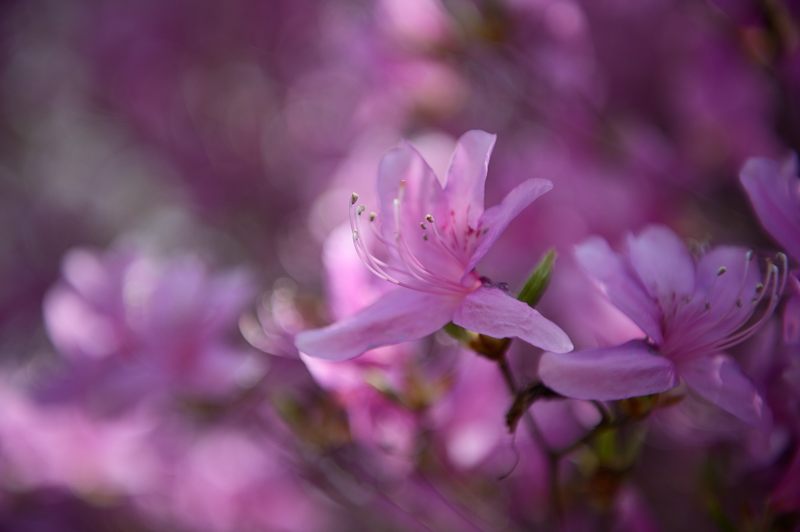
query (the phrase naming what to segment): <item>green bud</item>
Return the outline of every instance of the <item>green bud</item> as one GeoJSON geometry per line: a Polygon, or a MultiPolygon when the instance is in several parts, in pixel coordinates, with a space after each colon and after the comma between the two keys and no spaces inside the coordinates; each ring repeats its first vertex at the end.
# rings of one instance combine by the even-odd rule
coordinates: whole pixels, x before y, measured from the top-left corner
{"type": "Polygon", "coordinates": [[[526,303],[531,307],[535,307],[538,303],[549,285],[551,275],[556,258],[556,254],[555,250],[551,249],[544,255],[530,275],[522,289],[518,294],[517,299],[526,303]]]}

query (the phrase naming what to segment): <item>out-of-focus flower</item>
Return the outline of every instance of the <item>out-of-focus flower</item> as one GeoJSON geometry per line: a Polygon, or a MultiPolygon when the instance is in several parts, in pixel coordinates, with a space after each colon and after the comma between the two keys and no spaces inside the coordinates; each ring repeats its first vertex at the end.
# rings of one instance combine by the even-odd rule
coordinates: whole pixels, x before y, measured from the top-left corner
{"type": "Polygon", "coordinates": [[[2,382],[0,386],[0,396],[4,406],[0,415],[0,463],[3,470],[3,484],[4,488],[31,489],[47,486],[57,486],[85,495],[122,495],[138,493],[150,489],[159,471],[157,460],[147,443],[152,427],[151,421],[141,416],[127,416],[110,420],[97,420],[73,405],[38,405],[12,386],[2,382]]]}
{"type": "Polygon", "coordinates": [[[713,249],[695,261],[682,241],[667,227],[650,225],[639,234],[628,238],[626,252],[619,254],[613,252],[605,240],[593,237],[576,248],[576,256],[583,269],[597,282],[612,302],[635,322],[647,336],[648,340],[636,340],[617,346],[586,350],[568,354],[545,353],[540,362],[540,376],[547,385],[567,396],[584,399],[611,400],[663,392],[677,385],[679,377],[696,393],[746,422],[755,424],[764,418],[764,404],[754,386],[742,373],[737,364],[725,351],[750,337],[768,319],[779,302],[785,279],[785,272],[775,264],[769,264],[763,281],[751,252],[737,247],[722,246],[713,249]]]}
{"type": "Polygon", "coordinates": [[[158,503],[167,505],[166,511],[171,519],[193,530],[221,531],[244,530],[268,530],[307,531],[324,529],[326,505],[322,504],[323,498],[307,488],[291,466],[291,462],[279,454],[262,440],[258,440],[243,431],[227,428],[220,428],[202,435],[184,449],[174,467],[175,475],[164,486],[163,499],[158,503]]]}
{"type": "Polygon", "coordinates": [[[434,332],[451,321],[465,328],[497,337],[517,337],[550,351],[563,352],[571,350],[573,345],[563,331],[536,311],[482,280],[474,271],[475,266],[518,213],[551,187],[549,180],[531,179],[517,186],[499,205],[484,211],[484,186],[495,135],[472,130],[461,137],[456,148],[445,181],[441,182],[411,144],[404,143],[384,156],[378,175],[380,214],[372,213],[368,215],[374,238],[382,245],[382,257],[370,250],[360,221],[366,209],[354,194],[351,201],[351,222],[354,244],[365,266],[377,276],[398,286],[358,313],[327,327],[298,334],[296,341],[297,348],[308,355],[334,360],[352,358],[372,348],[420,338],[434,332]]]}
{"type": "Polygon", "coordinates": [[[247,352],[231,344],[226,337],[252,292],[249,277],[240,271],[211,275],[199,259],[189,256],[163,262],[142,254],[119,250],[103,253],[78,248],[67,254],[63,262],[63,280],[48,293],[45,303],[45,320],[51,340],[66,360],[67,368],[45,387],[49,393],[102,398],[105,407],[122,406],[141,399],[180,393],[220,394],[227,391],[262,370],[247,352]]]}
{"type": "Polygon", "coordinates": [[[478,357],[458,357],[458,374],[454,376],[455,381],[451,390],[433,406],[432,418],[437,430],[435,436],[440,443],[449,462],[459,469],[466,470],[474,468],[483,462],[507,437],[507,431],[504,424],[505,414],[509,403],[508,392],[499,373],[491,361],[478,357]]]}

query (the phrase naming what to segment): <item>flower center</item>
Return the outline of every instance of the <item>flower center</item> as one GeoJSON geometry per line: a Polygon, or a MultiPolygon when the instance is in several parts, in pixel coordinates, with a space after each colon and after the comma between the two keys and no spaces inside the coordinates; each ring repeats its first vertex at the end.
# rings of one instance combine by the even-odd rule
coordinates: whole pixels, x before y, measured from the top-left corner
{"type": "Polygon", "coordinates": [[[745,256],[745,264],[733,298],[713,297],[726,288],[722,285],[737,281],[725,279],[729,271],[726,266],[720,266],[715,277],[707,291],[679,298],[673,293],[670,302],[660,302],[664,312],[665,339],[663,348],[665,352],[684,353],[713,352],[724,351],[752,337],[769,319],[779,302],[787,281],[788,263],[786,256],[780,252],[774,260],[767,259],[765,276],[761,282],[757,282],[753,288],[747,288],[753,253],[749,250],[745,256]]]}
{"type": "MultiPolygon", "coordinates": [[[[360,259],[373,274],[384,280],[403,287],[419,291],[449,295],[469,292],[479,287],[468,276],[464,283],[456,281],[429,265],[415,253],[414,248],[420,246],[410,244],[403,230],[402,203],[403,186],[400,186],[398,197],[393,200],[393,221],[394,229],[390,239],[386,237],[377,225],[382,223],[377,213],[371,211],[368,218],[372,238],[385,250],[386,261],[380,258],[372,252],[365,241],[365,234],[360,223],[367,206],[358,203],[359,195],[354,192],[350,197],[349,216],[354,245],[360,259]]],[[[411,235],[421,240],[425,245],[436,247],[432,253],[445,257],[448,262],[456,261],[460,264],[461,260],[447,243],[434,218],[430,213],[418,224],[422,231],[422,237],[418,234],[411,235]]]]}

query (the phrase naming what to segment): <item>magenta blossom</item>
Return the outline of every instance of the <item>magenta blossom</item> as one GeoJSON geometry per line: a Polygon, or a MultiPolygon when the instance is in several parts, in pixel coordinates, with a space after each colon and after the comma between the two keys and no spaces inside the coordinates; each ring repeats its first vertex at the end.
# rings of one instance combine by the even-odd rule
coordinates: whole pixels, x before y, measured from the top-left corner
{"type": "Polygon", "coordinates": [[[743,375],[735,361],[724,352],[748,338],[769,318],[778,302],[785,282],[785,270],[770,262],[763,280],[752,253],[741,248],[726,246],[714,248],[697,260],[693,259],[684,243],[667,227],[649,226],[638,235],[628,237],[626,253],[615,254],[602,238],[592,238],[577,247],[576,258],[584,270],[600,285],[612,303],[635,322],[647,336],[647,340],[636,340],[617,346],[584,350],[568,354],[544,353],[538,370],[544,383],[560,393],[578,399],[613,400],[663,392],[677,386],[679,378],[696,393],[742,420],[755,424],[762,418],[763,401],[750,381],[743,375]]]}
{"type": "Polygon", "coordinates": [[[298,349],[308,355],[333,360],[349,359],[375,347],[421,338],[436,331],[451,321],[470,330],[497,337],[518,337],[532,344],[554,352],[565,352],[573,349],[570,340],[561,329],[524,303],[483,281],[474,271],[476,265],[512,220],[533,201],[553,186],[548,180],[530,179],[520,184],[497,206],[484,211],[484,188],[489,159],[496,137],[481,131],[469,131],[459,139],[444,181],[440,180],[411,144],[405,142],[388,153],[381,162],[377,182],[380,212],[364,215],[366,208],[358,203],[358,194],[352,195],[350,216],[354,243],[362,261],[375,275],[398,286],[358,313],[324,328],[301,333],[295,338],[298,349]],[[373,251],[367,245],[361,220],[368,217],[372,235],[381,249],[373,251]]]}

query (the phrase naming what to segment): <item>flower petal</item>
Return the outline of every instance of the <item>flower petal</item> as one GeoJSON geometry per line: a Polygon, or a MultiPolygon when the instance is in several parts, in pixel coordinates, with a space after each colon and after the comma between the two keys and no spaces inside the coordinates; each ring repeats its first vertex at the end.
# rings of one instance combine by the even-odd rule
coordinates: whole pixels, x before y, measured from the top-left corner
{"type": "Polygon", "coordinates": [[[298,350],[308,355],[329,360],[343,360],[355,357],[372,348],[418,339],[435,332],[451,320],[460,299],[399,288],[383,295],[376,301],[356,314],[323,328],[302,332],[295,337],[295,344],[298,350]]]}
{"type": "Polygon", "coordinates": [[[741,371],[737,363],[730,356],[721,353],[698,357],[681,362],[679,368],[680,375],[689,387],[704,398],[749,424],[755,425],[761,423],[765,417],[765,404],[752,383],[741,371]]]}
{"type": "Polygon", "coordinates": [[[694,289],[695,272],[694,263],[683,241],[666,226],[652,225],[647,227],[636,236],[628,235],[628,256],[632,267],[651,296],[665,302],[669,301],[673,297],[691,296],[694,289]]]}
{"type": "Polygon", "coordinates": [[[740,173],[740,179],[763,226],[796,260],[800,260],[800,182],[798,178],[797,159],[793,157],[783,164],[764,158],[751,158],[745,164],[740,173]]]}
{"type": "Polygon", "coordinates": [[[638,278],[609,246],[603,238],[593,237],[576,246],[574,253],[576,260],[584,271],[597,282],[613,304],[625,314],[651,338],[658,344],[663,340],[660,326],[661,312],[655,301],[646,292],[638,278]]]}
{"type": "Polygon", "coordinates": [[[383,158],[379,166],[377,182],[377,190],[380,203],[380,218],[381,230],[385,238],[393,241],[395,234],[394,199],[402,197],[400,217],[403,225],[401,229],[409,234],[419,234],[420,230],[418,224],[423,221],[426,214],[432,214],[440,218],[445,212],[444,191],[433,171],[424,159],[410,143],[403,141],[399,146],[389,151],[383,158]]]}
{"type": "Polygon", "coordinates": [[[545,353],[541,358],[539,364],[539,376],[547,386],[563,395],[574,398],[588,400],[615,400],[658,393],[668,390],[676,385],[675,367],[668,359],[654,354],[647,344],[641,341],[633,341],[619,346],[586,350],[563,354],[545,353]]]}
{"type": "Polygon", "coordinates": [[[558,352],[568,352],[574,347],[565,332],[552,322],[543,317],[539,312],[498,289],[482,287],[468,295],[455,313],[453,320],[456,324],[473,331],[499,338],[517,337],[531,344],[546,350],[558,352]]]}
{"type": "Polygon", "coordinates": [[[427,163],[411,144],[404,141],[396,148],[387,153],[381,161],[377,183],[380,203],[380,211],[377,222],[385,241],[398,244],[389,246],[389,262],[406,270],[407,260],[402,254],[406,249],[429,271],[438,272],[443,277],[458,281],[462,275],[466,257],[460,260],[440,246],[427,242],[422,224],[429,213],[439,220],[446,220],[448,216],[444,192],[437,178],[427,163]]]}
{"type": "MultiPolygon", "coordinates": [[[[373,301],[379,291],[374,288],[373,277],[361,261],[353,245],[352,232],[349,225],[342,225],[332,231],[325,241],[323,249],[323,262],[326,274],[328,303],[333,317],[338,318],[348,316],[353,314],[373,301]]],[[[392,286],[385,282],[385,286],[392,286]]]]}
{"type": "Polygon", "coordinates": [[[484,256],[510,223],[524,209],[540,196],[552,189],[552,182],[544,179],[530,179],[520,184],[507,194],[501,203],[485,211],[481,217],[478,225],[487,231],[480,238],[479,242],[469,261],[466,271],[470,272],[484,256]]]}
{"type": "Polygon", "coordinates": [[[450,209],[454,213],[457,229],[466,230],[467,226],[476,227],[478,221],[484,210],[484,191],[489,161],[497,136],[480,130],[472,130],[462,135],[457,144],[449,165],[446,178],[445,193],[450,209]]]}

